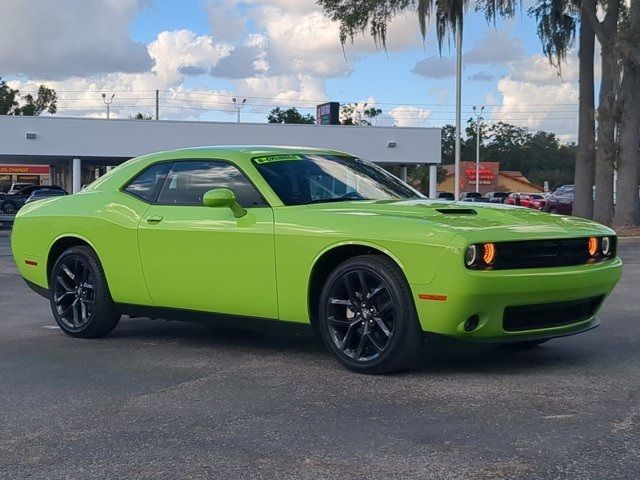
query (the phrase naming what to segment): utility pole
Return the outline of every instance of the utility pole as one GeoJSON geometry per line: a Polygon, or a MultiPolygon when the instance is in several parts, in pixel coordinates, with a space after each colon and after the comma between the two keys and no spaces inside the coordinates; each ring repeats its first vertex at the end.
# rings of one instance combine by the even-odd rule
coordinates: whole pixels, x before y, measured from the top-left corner
{"type": "Polygon", "coordinates": [[[476,192],[479,192],[479,180],[480,158],[480,123],[482,119],[482,114],[486,106],[481,106],[478,112],[476,105],[473,108],[474,115],[476,115],[476,150],[476,192]]]}
{"type": "Polygon", "coordinates": [[[157,88],[155,91],[155,119],[158,120],[159,120],[159,91],[157,88]]]}
{"type": "Polygon", "coordinates": [[[237,99],[235,97],[231,99],[233,100],[234,107],[237,111],[237,123],[241,122],[240,112],[244,106],[247,100],[245,99],[247,98],[243,99],[242,100],[238,105],[237,99]]]}
{"type": "Polygon", "coordinates": [[[454,189],[455,201],[459,201],[460,191],[460,172],[461,150],[461,93],[462,71],[462,26],[460,16],[456,21],[456,119],[455,142],[455,164],[454,169],[455,187],[454,189]]]}
{"type": "Polygon", "coordinates": [[[105,93],[102,93],[102,97],[103,101],[107,108],[107,117],[105,118],[109,119],[110,117],[110,106],[114,99],[116,93],[112,93],[110,98],[108,101],[105,93]]]}

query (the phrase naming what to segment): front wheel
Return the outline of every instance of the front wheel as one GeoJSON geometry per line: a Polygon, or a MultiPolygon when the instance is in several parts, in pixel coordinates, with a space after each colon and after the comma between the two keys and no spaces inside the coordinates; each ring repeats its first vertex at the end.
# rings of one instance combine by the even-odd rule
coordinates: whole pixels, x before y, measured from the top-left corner
{"type": "Polygon", "coordinates": [[[121,316],[114,303],[109,292],[103,268],[95,252],[89,246],[78,246],[69,249],[62,253],[54,265],[50,279],[50,301],[53,314],[60,328],[68,335],[81,338],[95,338],[105,336],[112,331],[118,323],[121,316]]]}
{"type": "Polygon", "coordinates": [[[343,365],[357,372],[371,374],[381,374],[394,372],[408,366],[414,358],[423,337],[417,317],[410,289],[402,272],[392,260],[378,255],[362,255],[343,262],[330,274],[321,293],[318,320],[319,328],[326,345],[343,365]]]}

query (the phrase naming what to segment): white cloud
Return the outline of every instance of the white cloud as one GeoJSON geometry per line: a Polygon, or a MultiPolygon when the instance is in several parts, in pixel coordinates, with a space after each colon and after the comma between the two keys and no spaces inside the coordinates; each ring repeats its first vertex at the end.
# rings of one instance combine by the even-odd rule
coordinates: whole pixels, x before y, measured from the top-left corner
{"type": "Polygon", "coordinates": [[[415,65],[411,71],[412,73],[428,79],[439,79],[451,77],[455,75],[456,67],[453,59],[446,57],[441,57],[437,55],[433,55],[421,60],[415,65]]]}
{"type": "Polygon", "coordinates": [[[54,5],[50,0],[2,1],[2,14],[0,18],[0,62],[4,75],[21,75],[46,78],[65,78],[76,75],[80,76],[114,72],[138,72],[148,70],[153,64],[144,44],[131,40],[129,33],[130,23],[145,2],[138,0],[123,0],[104,2],[88,2],[84,0],[57,0],[54,5]]]}
{"type": "Polygon", "coordinates": [[[563,70],[563,78],[559,77],[555,69],[549,65],[547,59],[539,55],[536,55],[511,64],[508,75],[498,81],[497,88],[502,96],[502,104],[491,110],[491,118],[496,121],[503,121],[528,127],[529,129],[552,131],[565,138],[575,136],[577,129],[577,109],[578,95],[577,72],[577,59],[573,56],[569,56],[563,70]]]}
{"type": "Polygon", "coordinates": [[[425,121],[432,115],[432,111],[430,110],[412,106],[406,106],[402,105],[397,107],[396,107],[389,111],[389,115],[394,119],[396,125],[400,127],[413,127],[424,126],[425,121]]]}
{"type": "Polygon", "coordinates": [[[181,80],[181,71],[192,69],[192,71],[208,70],[214,67],[224,58],[229,56],[235,47],[225,43],[215,43],[212,37],[207,35],[198,36],[189,30],[180,30],[176,31],[165,31],[160,33],[155,41],[148,45],[149,53],[155,61],[155,65],[152,69],[161,82],[172,84],[181,80]]]}
{"type": "Polygon", "coordinates": [[[471,64],[485,64],[498,65],[519,60],[523,58],[525,54],[522,42],[519,38],[513,36],[510,29],[505,27],[499,30],[492,28],[488,29],[480,39],[464,55],[464,62],[471,64]]]}

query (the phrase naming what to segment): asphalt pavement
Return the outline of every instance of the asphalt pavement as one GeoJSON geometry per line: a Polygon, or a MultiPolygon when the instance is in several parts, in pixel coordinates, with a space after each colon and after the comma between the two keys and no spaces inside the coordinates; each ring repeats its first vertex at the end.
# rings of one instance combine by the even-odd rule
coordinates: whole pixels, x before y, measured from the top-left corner
{"type": "Polygon", "coordinates": [[[125,318],[108,339],[74,340],[57,330],[47,301],[31,292],[21,280],[10,256],[8,232],[0,233],[0,479],[179,479],[375,478],[494,479],[637,479],[640,475],[640,243],[620,245],[624,266],[623,280],[606,303],[598,330],[553,341],[530,351],[433,339],[426,342],[419,364],[412,371],[387,377],[357,375],[341,368],[307,328],[288,328],[273,322],[196,324],[125,318]]]}

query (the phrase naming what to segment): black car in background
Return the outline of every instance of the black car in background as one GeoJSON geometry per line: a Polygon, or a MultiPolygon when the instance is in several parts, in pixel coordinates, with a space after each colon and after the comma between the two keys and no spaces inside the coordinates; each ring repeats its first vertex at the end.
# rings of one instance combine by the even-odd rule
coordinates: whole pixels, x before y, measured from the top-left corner
{"type": "Polygon", "coordinates": [[[37,185],[30,185],[19,190],[14,193],[10,192],[0,198],[0,214],[9,215],[15,215],[20,208],[28,201],[33,201],[42,198],[56,196],[67,195],[67,192],[59,186],[37,185]]]}
{"type": "Polygon", "coordinates": [[[488,198],[490,203],[504,203],[509,194],[508,192],[488,192],[485,196],[485,198],[488,198]]]}
{"type": "Polygon", "coordinates": [[[549,213],[571,215],[572,211],[574,194],[574,185],[564,185],[555,190],[552,194],[548,196],[546,205],[541,210],[549,213]]]}

